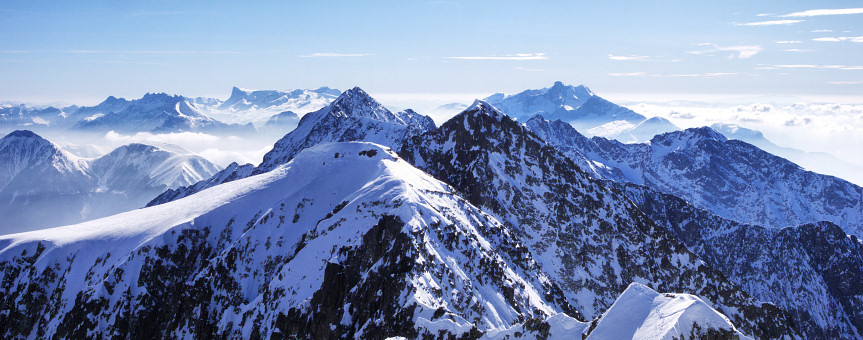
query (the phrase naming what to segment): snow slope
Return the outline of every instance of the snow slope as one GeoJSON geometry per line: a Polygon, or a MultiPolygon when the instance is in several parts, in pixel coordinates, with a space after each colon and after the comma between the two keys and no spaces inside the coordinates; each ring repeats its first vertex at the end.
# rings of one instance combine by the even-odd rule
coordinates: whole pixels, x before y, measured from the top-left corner
{"type": "Polygon", "coordinates": [[[632,283],[599,320],[587,339],[659,339],[668,340],[684,338],[698,338],[702,336],[713,336],[717,338],[730,338],[735,336],[741,339],[751,339],[738,331],[725,316],[710,307],[709,303],[697,296],[688,294],[661,294],[639,283],[632,283]]]}
{"type": "Polygon", "coordinates": [[[527,256],[518,265],[508,262],[482,233],[508,237],[501,224],[456,195],[453,189],[399,159],[389,148],[371,143],[325,143],[302,151],[292,161],[269,172],[226,183],[179,200],[71,226],[0,237],[0,305],[3,337],[192,337],[216,335],[222,337],[361,337],[466,335],[510,328],[527,319],[547,320],[567,308],[552,286],[536,286],[536,276],[525,278],[516,273],[537,265],[527,256]]]}
{"type": "Polygon", "coordinates": [[[218,167],[200,156],[169,151],[148,145],[132,144],[120,147],[108,154],[94,159],[83,159],[66,152],[52,143],[29,131],[21,130],[9,134],[0,140],[0,215],[5,216],[0,221],[0,234],[4,234],[79,222],[141,207],[152,197],[167,189],[191,184],[210,177],[218,171],[218,167]]]}

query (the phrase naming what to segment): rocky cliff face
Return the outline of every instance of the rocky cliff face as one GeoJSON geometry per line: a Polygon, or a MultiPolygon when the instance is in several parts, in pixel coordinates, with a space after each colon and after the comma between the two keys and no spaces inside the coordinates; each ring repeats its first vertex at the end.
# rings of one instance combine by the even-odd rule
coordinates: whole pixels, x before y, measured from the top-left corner
{"type": "Polygon", "coordinates": [[[582,171],[562,153],[543,142],[540,138],[487,103],[479,101],[434,131],[410,139],[403,144],[399,154],[419,168],[455,187],[473,204],[488,211],[501,220],[510,232],[519,237],[540,265],[563,290],[567,300],[588,318],[598,317],[631,282],[644,282],[662,291],[689,292],[705,297],[745,332],[761,337],[776,337],[794,334],[793,324],[783,311],[768,303],[757,302],[719,273],[702,262],[665,228],[655,224],[621,193],[607,188],[582,171]]]}
{"type": "Polygon", "coordinates": [[[841,228],[830,222],[820,222],[785,228],[768,228],[740,223],[720,217],[698,208],[675,196],[663,194],[642,186],[620,183],[606,183],[620,189],[652,219],[669,230],[703,260],[735,282],[755,298],[762,301],[771,301],[790,312],[799,330],[809,338],[859,338],[863,317],[863,286],[859,279],[863,274],[863,244],[854,236],[847,236],[841,228]]]}

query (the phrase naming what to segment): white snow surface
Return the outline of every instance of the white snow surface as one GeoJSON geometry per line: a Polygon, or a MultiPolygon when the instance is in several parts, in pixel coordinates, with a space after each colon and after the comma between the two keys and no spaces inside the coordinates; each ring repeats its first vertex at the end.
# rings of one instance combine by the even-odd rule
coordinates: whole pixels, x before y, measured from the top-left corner
{"type": "Polygon", "coordinates": [[[667,340],[688,337],[693,328],[693,323],[697,323],[703,332],[708,329],[723,330],[729,330],[742,339],[751,339],[738,331],[725,316],[715,310],[700,297],[688,294],[661,294],[640,283],[632,283],[600,318],[595,329],[591,332],[587,339],[660,339],[667,340]]]}

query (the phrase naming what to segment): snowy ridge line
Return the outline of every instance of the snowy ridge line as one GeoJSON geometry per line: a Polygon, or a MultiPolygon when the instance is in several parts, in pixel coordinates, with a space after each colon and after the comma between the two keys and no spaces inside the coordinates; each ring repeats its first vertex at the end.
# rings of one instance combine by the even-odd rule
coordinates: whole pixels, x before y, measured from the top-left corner
{"type": "Polygon", "coordinates": [[[501,228],[501,224],[454,194],[452,189],[399,159],[391,149],[371,143],[331,143],[303,150],[293,161],[270,172],[230,182],[169,203],[67,227],[0,237],[0,267],[4,267],[2,309],[13,311],[2,318],[15,322],[16,327],[2,329],[4,336],[33,334],[37,337],[121,334],[132,331],[161,336],[212,334],[247,337],[298,334],[308,334],[315,337],[400,335],[414,337],[424,334],[438,335],[440,331],[458,336],[507,329],[527,319],[545,320],[560,313],[548,298],[555,294],[517,275],[511,266],[477,230],[501,228]],[[322,297],[338,292],[345,295],[333,302],[322,297]],[[50,304],[28,302],[49,297],[50,304]],[[35,291],[35,300],[28,300],[26,291],[35,291]],[[337,310],[343,314],[336,319],[330,318],[337,310]],[[175,308],[181,300],[188,309],[175,308]]]}

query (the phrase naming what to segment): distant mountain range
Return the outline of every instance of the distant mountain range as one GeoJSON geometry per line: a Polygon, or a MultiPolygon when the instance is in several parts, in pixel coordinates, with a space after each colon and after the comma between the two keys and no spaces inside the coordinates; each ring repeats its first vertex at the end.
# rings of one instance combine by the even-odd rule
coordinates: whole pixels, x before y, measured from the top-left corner
{"type": "Polygon", "coordinates": [[[250,125],[226,124],[216,120],[204,114],[185,98],[181,96],[173,96],[162,93],[160,94],[147,94],[140,99],[130,101],[109,99],[95,107],[78,109],[73,115],[80,115],[82,110],[93,115],[86,117],[74,124],[72,129],[80,131],[93,131],[102,132],[113,131],[123,133],[150,132],[157,133],[191,131],[222,133],[254,133],[254,128],[250,125]]]}
{"type": "Polygon", "coordinates": [[[291,111],[300,114],[316,111],[326,106],[342,93],[338,90],[326,87],[311,90],[305,89],[299,89],[287,91],[271,90],[248,90],[234,87],[229,98],[223,101],[211,98],[195,98],[195,104],[210,116],[226,122],[246,124],[253,123],[259,127],[266,123],[273,116],[286,111],[291,111]]]}
{"type": "Polygon", "coordinates": [[[132,144],[120,147],[101,157],[88,159],[76,157],[30,131],[20,130],[11,133],[0,139],[0,213],[4,218],[0,220],[0,233],[5,234],[80,222],[142,207],[151,198],[167,189],[187,185],[210,177],[220,169],[216,165],[199,156],[174,152],[143,144],[132,144]]]}
{"type": "Polygon", "coordinates": [[[558,81],[549,88],[534,90],[527,90],[517,94],[509,95],[498,93],[488,97],[484,100],[516,120],[524,122],[537,115],[542,115],[548,119],[565,121],[584,133],[617,139],[625,143],[647,141],[655,135],[661,133],[679,130],[676,126],[667,120],[658,117],[649,119],[642,115],[622,106],[615,104],[596,95],[584,85],[574,86],[566,85],[558,81]]]}
{"type": "Polygon", "coordinates": [[[139,99],[129,100],[112,96],[95,106],[54,108],[55,107],[35,108],[24,105],[0,105],[0,131],[10,131],[18,129],[55,130],[66,130],[82,132],[100,132],[115,131],[121,133],[133,133],[142,132],[161,133],[190,131],[217,134],[247,135],[256,132],[253,123],[268,131],[274,130],[283,134],[294,128],[298,122],[285,117],[275,118],[281,113],[288,111],[304,113],[317,110],[327,105],[340,94],[339,90],[324,87],[313,90],[296,90],[288,91],[266,90],[256,91],[239,89],[235,87],[227,100],[201,97],[190,98],[162,93],[148,93],[139,99]]]}

